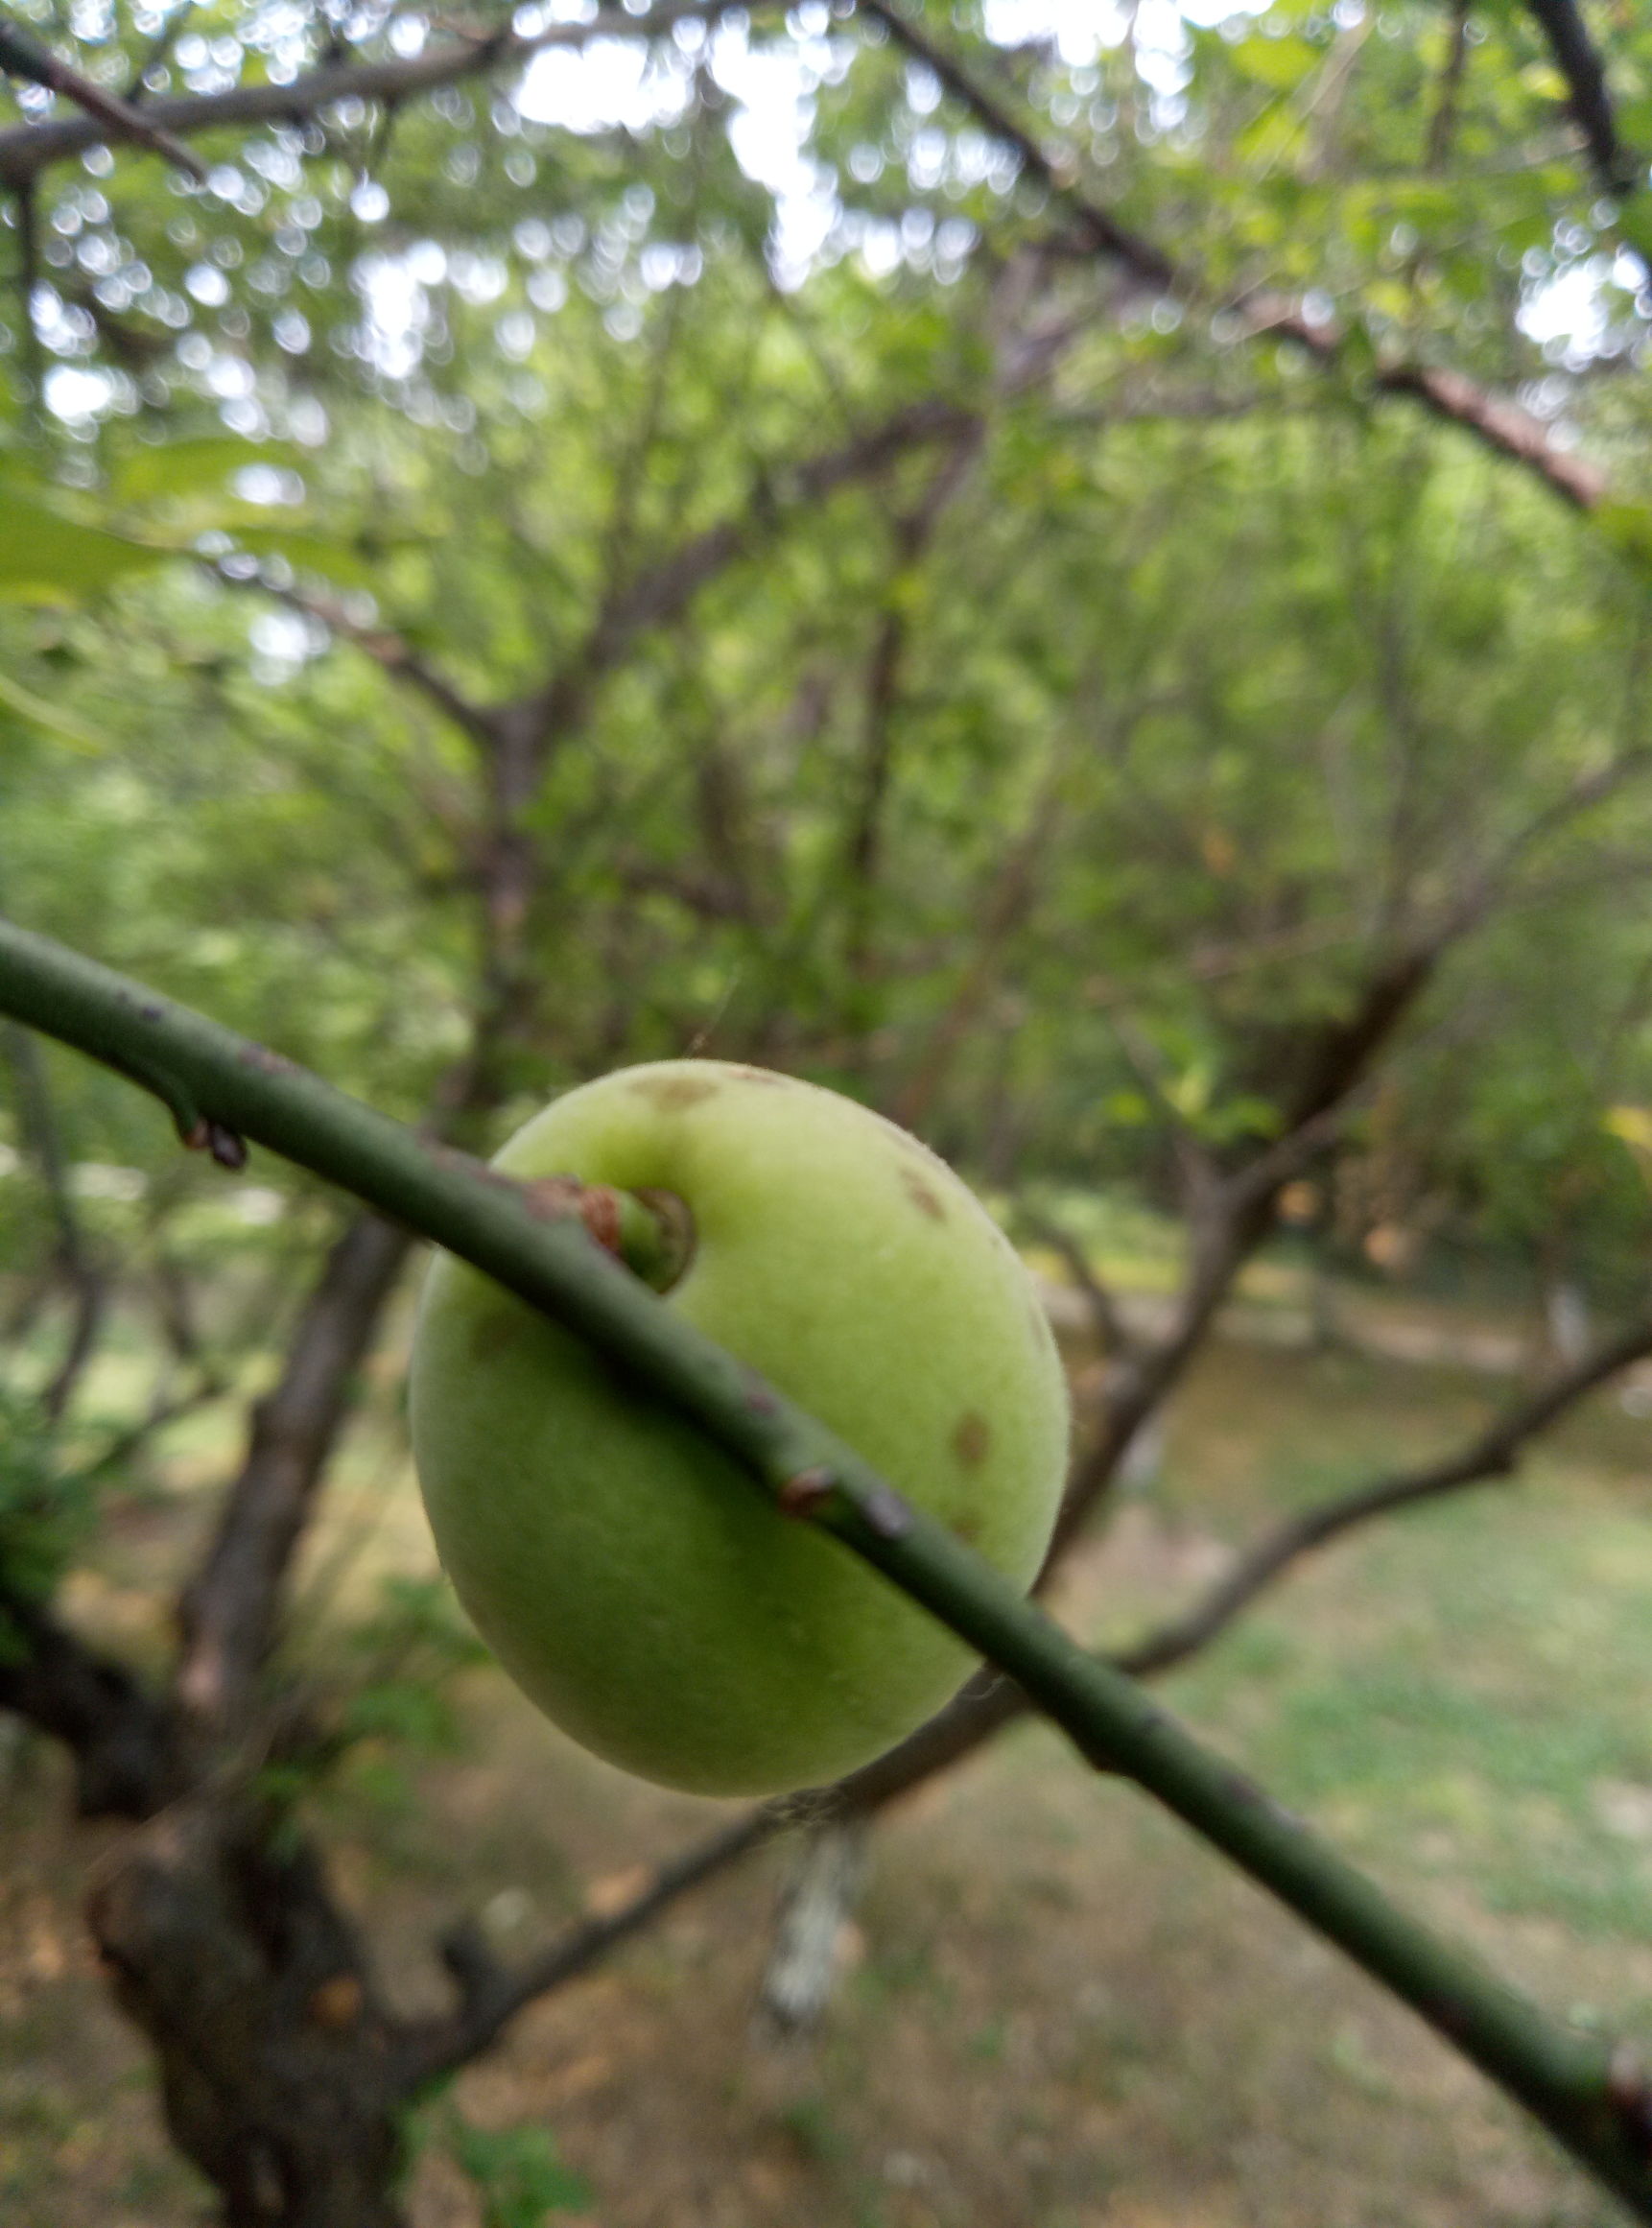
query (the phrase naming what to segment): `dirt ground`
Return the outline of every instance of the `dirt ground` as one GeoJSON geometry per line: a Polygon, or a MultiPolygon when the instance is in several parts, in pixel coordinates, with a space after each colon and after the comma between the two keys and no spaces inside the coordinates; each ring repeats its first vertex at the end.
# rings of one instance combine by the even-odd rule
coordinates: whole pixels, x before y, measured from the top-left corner
{"type": "MultiPolygon", "coordinates": [[[[481,2127],[543,2126],[593,2192],[579,2228],[1605,2228],[1619,2214],[1415,2022],[1128,1789],[1091,1776],[1047,1728],[1026,1725],[884,1823],[829,2016],[813,2043],[778,2047],[752,2025],[786,1849],[749,1860],[595,1974],[538,2005],[455,2091],[460,2110],[481,2127]]],[[[1652,1485],[1646,1426],[1607,1398],[1541,1455],[1526,1479],[1407,1519],[1324,1556],[1164,1693],[1388,1884],[1561,2012],[1652,2041],[1652,1485]]],[[[322,1804],[318,1823],[394,1992],[411,2004],[439,1989],[432,1937],[461,1908],[480,1914],[503,1949],[523,1951],[720,1813],[625,1778],[576,1752],[486,1668],[463,1674],[461,1745],[405,1766],[368,1754],[322,1804]]],[[[102,1836],[64,1824],[60,1761],[31,1745],[0,1762],[0,2218],[11,2228],[180,2228],[211,2217],[204,2191],[167,2149],[144,2052],[108,2006],[77,1911],[102,1836]]],[[[1203,1580],[1268,1512],[1457,1436],[1499,1392],[1482,1375],[1225,1345],[1212,1351],[1177,1408],[1163,1473],[1080,1557],[1061,1607],[1086,1635],[1118,1634],[1203,1580]]],[[[330,1570],[324,1618],[343,1620],[374,1572],[422,1568],[428,1552],[405,1475],[363,1455],[332,1525],[372,1527],[344,1585],[322,1540],[312,1577],[330,1570]]],[[[174,1547],[160,1519],[76,1600],[81,1615],[143,1636],[145,1559],[174,1547]]],[[[437,2143],[421,2154],[409,2189],[413,2228],[481,2228],[479,2195],[437,2143]]]]}

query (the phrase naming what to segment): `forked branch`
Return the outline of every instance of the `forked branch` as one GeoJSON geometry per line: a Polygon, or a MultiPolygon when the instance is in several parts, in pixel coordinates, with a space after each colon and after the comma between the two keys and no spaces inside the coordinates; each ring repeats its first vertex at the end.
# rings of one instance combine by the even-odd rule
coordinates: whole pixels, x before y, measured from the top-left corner
{"type": "Polygon", "coordinates": [[[1464,1448],[1429,1465],[1386,1476],[1310,1508],[1258,1540],[1201,1602],[1114,1659],[1135,1677],[1161,1672],[1188,1659],[1226,1628],[1258,1596],[1312,1551],[1384,1515],[1478,1484],[1511,1478],[1530,1442],[1593,1390],[1652,1352],[1652,1320],[1641,1319],[1503,1413],[1464,1448]]]}
{"type": "MultiPolygon", "coordinates": [[[[860,0],[861,12],[876,17],[899,45],[926,67],[1068,212],[1085,249],[1115,263],[1138,287],[1215,307],[1198,273],[1168,256],[1155,242],[1120,223],[1081,188],[1075,164],[1047,149],[1031,127],[956,56],[938,44],[891,0],[860,0]]],[[[1406,396],[1537,475],[1567,502],[1588,510],[1607,494],[1605,475],[1587,462],[1553,445],[1544,422],[1519,405],[1451,369],[1401,361],[1379,366],[1371,377],[1377,391],[1406,396]]],[[[1334,366],[1343,355],[1347,334],[1335,323],[1310,319],[1297,302],[1251,298],[1238,304],[1251,339],[1268,336],[1291,340],[1318,362],[1334,366]]]]}
{"type": "Polygon", "coordinates": [[[444,39],[413,57],[328,61],[287,83],[248,83],[218,93],[150,99],[138,109],[117,104],[135,122],[85,114],[0,130],[0,186],[21,189],[51,165],[70,159],[109,136],[141,136],[162,144],[172,159],[192,166],[196,159],[176,143],[206,131],[269,123],[293,123],[323,114],[348,100],[393,105],[526,61],[545,48],[581,46],[600,38],[658,36],[685,18],[711,20],[725,12],[730,0],[669,0],[640,15],[604,8],[579,23],[558,23],[528,36],[507,29],[490,36],[444,39]]]}

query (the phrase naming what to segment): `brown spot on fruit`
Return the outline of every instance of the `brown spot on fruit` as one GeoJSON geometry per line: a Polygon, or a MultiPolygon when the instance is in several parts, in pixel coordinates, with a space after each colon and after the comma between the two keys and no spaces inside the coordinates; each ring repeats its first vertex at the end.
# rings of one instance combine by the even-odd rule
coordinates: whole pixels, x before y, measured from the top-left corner
{"type": "Polygon", "coordinates": [[[903,1186],[913,1204],[931,1219],[940,1221],[946,1221],[946,1210],[940,1197],[913,1169],[903,1167],[900,1172],[903,1186]]]}
{"type": "Polygon", "coordinates": [[[977,1411],[969,1410],[962,1415],[952,1434],[951,1446],[959,1462],[968,1468],[976,1468],[986,1456],[991,1442],[991,1429],[986,1419],[977,1411]]]}
{"type": "Polygon", "coordinates": [[[364,2006],[364,1991],[360,1979],[346,1973],[329,1978],[311,1992],[306,2007],[310,2020],[320,2027],[337,2030],[351,2027],[359,2020],[364,2006]]]}
{"type": "Polygon", "coordinates": [[[952,1521],[950,1528],[953,1533],[963,1544],[973,1546],[979,1539],[981,1529],[981,1521],[979,1513],[967,1512],[952,1521]]]}
{"type": "Polygon", "coordinates": [[[633,1092],[649,1100],[663,1112],[683,1111],[716,1095],[720,1086],[716,1078],[680,1075],[653,1075],[634,1078],[628,1086],[633,1092]]]}
{"type": "Polygon", "coordinates": [[[495,1304],[477,1314],[470,1324],[467,1341],[474,1359],[484,1361],[517,1341],[521,1334],[524,1318],[520,1308],[508,1308],[495,1304]]]}

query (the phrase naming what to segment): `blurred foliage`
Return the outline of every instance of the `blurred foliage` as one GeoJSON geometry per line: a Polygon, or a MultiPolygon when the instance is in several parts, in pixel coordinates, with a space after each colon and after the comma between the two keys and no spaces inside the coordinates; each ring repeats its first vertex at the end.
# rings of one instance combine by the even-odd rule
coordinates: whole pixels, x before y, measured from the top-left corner
{"type": "Polygon", "coordinates": [[[420,2154],[434,2146],[445,2150],[475,2189],[480,2201],[482,2228],[541,2228],[558,2214],[585,2212],[593,2200],[587,2182],[561,2163],[550,2132],[534,2126],[485,2130],[465,2120],[443,2088],[408,2116],[404,2130],[404,2153],[409,2169],[420,2154]]]}
{"type": "Polygon", "coordinates": [[[485,1650],[458,1614],[450,1592],[440,1581],[391,1576],[382,1582],[379,1612],[351,1629],[346,1637],[356,1671],[342,1699],[341,1736],[348,1742],[378,1739],[433,1752],[456,1745],[457,1726],[445,1689],[455,1671],[486,1659],[485,1650]]]}
{"type": "MultiPolygon", "coordinates": [[[[201,1006],[410,1120],[490,1028],[477,1143],[564,1084],[622,1060],[699,1051],[781,1064],[894,1110],[1004,1199],[1029,1186],[1074,1204],[1074,1224],[1145,1230],[1162,1282],[1187,1140],[1230,1168],[1280,1130],[1310,1031],[1483,889],[1485,919],[1456,945],[1292,1213],[1299,1243],[1357,1263],[1426,1244],[1489,1257],[1518,1286],[1569,1279],[1611,1307],[1642,1294],[1652,1214],[1636,1110],[1652,1104],[1652,739],[1644,733],[1649,452],[1643,194],[1602,195],[1528,12],[1301,4],[1077,15],[969,3],[920,21],[1062,156],[1089,198],[1173,254],[1187,281],[1173,296],[1075,247],[1064,211],[879,24],[823,5],[597,35],[386,109],[357,102],[203,135],[204,187],[140,149],[96,147],[43,173],[32,203],[33,331],[4,311],[0,457],[0,881],[8,910],[201,1006]],[[1380,384],[1418,362],[1480,380],[1610,477],[1596,513],[1380,384]],[[1276,296],[1344,335],[1329,366],[1251,328],[1276,296]],[[531,868],[507,928],[486,887],[506,839],[531,868]],[[530,712],[542,723],[534,777],[507,795],[507,758],[530,712]]],[[[175,1344],[255,1387],[337,1210],[317,1185],[261,1160],[231,1181],[124,1081],[52,1053],[45,1063],[71,1197],[121,1314],[174,1312],[175,1344]]],[[[440,20],[366,8],[50,9],[19,12],[103,82],[205,98],[342,60],[407,61],[455,36],[440,20]]],[[[429,1698],[454,1665],[403,1601],[410,1675],[340,1666],[361,1734],[440,1735],[429,1698]]],[[[0,1110],[0,1303],[17,1308],[53,1273],[58,1234],[0,1110]]],[[[1652,142],[1652,27],[1620,11],[1599,27],[1624,145],[1652,142]]],[[[40,122],[66,105],[19,87],[17,115],[40,122]]],[[[14,1381],[41,1376],[38,1307],[14,1381]]]]}

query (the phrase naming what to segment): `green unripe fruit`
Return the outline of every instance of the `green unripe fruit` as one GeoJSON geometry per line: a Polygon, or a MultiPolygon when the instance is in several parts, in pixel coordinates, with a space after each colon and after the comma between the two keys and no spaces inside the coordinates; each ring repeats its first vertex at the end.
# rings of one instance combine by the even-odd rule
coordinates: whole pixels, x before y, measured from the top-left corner
{"type": "MultiPolygon", "coordinates": [[[[513,1679],[565,1730],[597,1753],[654,1781],[707,1793],[768,1793],[829,1781],[871,1759],[942,1703],[972,1665],[965,1647],[833,1539],[782,1514],[698,1429],[620,1376],[601,1356],[466,1266],[443,1255],[431,1268],[412,1366],[414,1460],[441,1559],[472,1618],[513,1679]]],[[[757,1069],[685,1060],[625,1070],[562,1096],[509,1141],[495,1165],[521,1181],[571,1173],[585,1183],[674,1193],[693,1216],[695,1253],[665,1301],[833,1430],[906,1495],[1024,1585],[1043,1559],[1062,1487],[1068,1440],[1068,1401],[1054,1344],[1020,1260],[974,1197],[944,1164],[903,1131],[838,1095],[757,1069]]]]}

